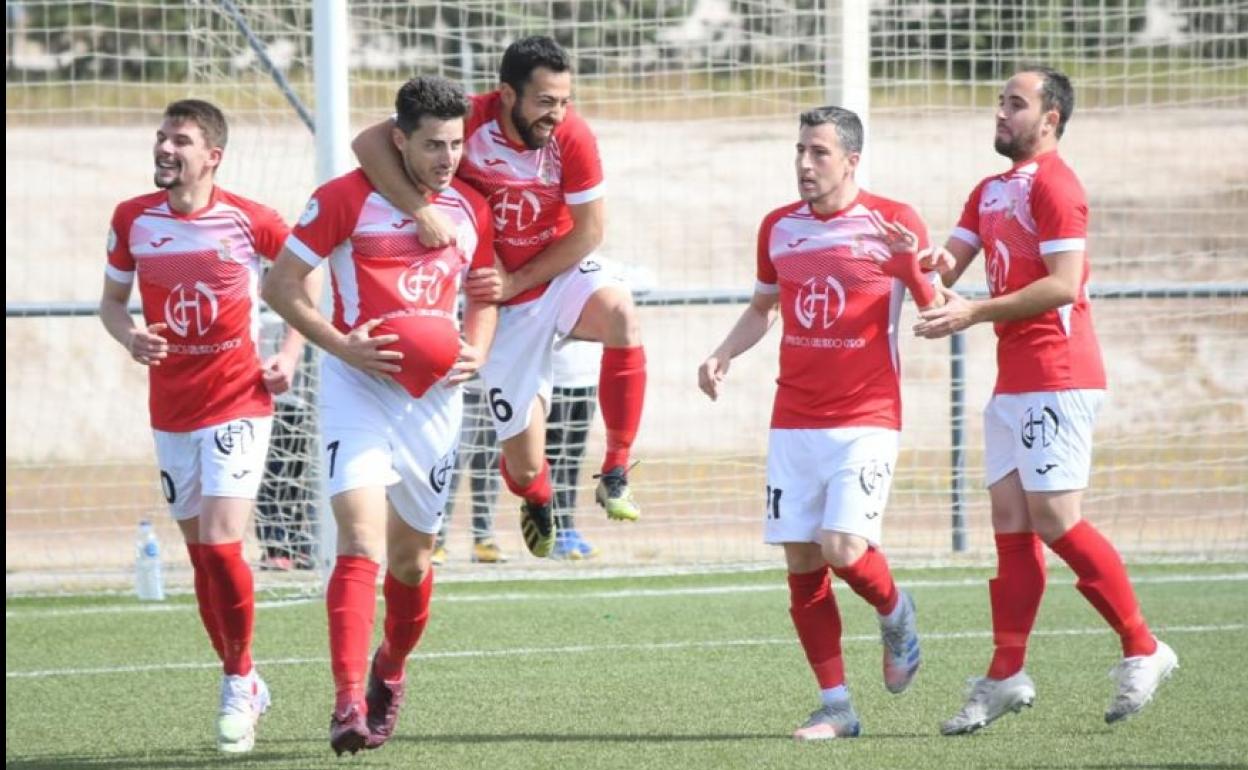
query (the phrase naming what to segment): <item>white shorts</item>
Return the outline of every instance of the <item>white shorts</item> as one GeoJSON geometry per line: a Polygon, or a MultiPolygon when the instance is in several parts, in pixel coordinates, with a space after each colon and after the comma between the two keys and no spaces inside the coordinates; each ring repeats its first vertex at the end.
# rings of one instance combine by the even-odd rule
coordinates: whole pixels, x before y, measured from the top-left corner
{"type": "Polygon", "coordinates": [[[541,397],[545,410],[549,411],[553,381],[553,351],[574,329],[588,300],[599,289],[609,286],[627,287],[622,271],[611,261],[590,254],[577,265],[555,278],[541,297],[522,304],[501,307],[495,339],[481,372],[487,404],[493,418],[499,442],[511,438],[523,432],[529,425],[531,406],[535,398],[541,397]]]}
{"type": "Polygon", "coordinates": [[[1106,392],[1102,390],[1066,390],[1060,391],[994,395],[984,410],[986,485],[991,486],[1016,469],[1019,473],[1022,486],[1027,491],[1063,491],[1087,488],[1090,473],[1094,422],[1106,392]]]}
{"type": "Polygon", "coordinates": [[[348,490],[369,487],[386,487],[389,500],[399,515],[413,530],[435,535],[441,528],[460,432],[463,411],[461,387],[438,382],[417,399],[396,383],[366,374],[330,355],[322,356],[319,402],[320,427],[327,493],[331,498],[348,490]]]}
{"type": "Polygon", "coordinates": [[[188,432],[153,431],[163,493],[175,519],[180,521],[199,516],[203,497],[221,497],[255,499],[265,470],[273,418],[267,416],[236,419],[188,432]]]}
{"type": "Polygon", "coordinates": [[[882,428],[836,428],[832,429],[771,429],[769,437],[764,541],[770,545],[788,542],[820,543],[823,530],[860,536],[876,547],[881,544],[882,516],[888,498],[899,448],[899,432],[882,428]]]}

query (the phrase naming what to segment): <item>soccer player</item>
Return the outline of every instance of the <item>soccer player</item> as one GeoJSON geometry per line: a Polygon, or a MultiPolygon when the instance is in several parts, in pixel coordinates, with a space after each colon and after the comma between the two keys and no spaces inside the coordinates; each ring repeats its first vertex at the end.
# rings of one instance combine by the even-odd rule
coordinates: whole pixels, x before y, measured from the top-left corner
{"type": "Polygon", "coordinates": [[[998,337],[998,379],[984,416],[986,474],[998,560],[997,575],[989,584],[995,650],[985,676],[976,681],[963,708],[941,727],[945,735],[974,732],[1006,714],[1033,704],[1035,686],[1023,669],[1027,642],[1045,589],[1046,570],[1041,543],[1047,544],[1077,575],[1077,588],[1119,635],[1124,658],[1113,671],[1118,687],[1104,718],[1112,724],[1140,711],[1178,664],[1174,651],[1151,635],[1122,562],[1113,546],[1079,511],[1090,473],[1093,421],[1104,396],[1106,380],[1086,292],[1089,269],[1086,246],[1088,212],[1085,194],[1076,176],[1058,154],[1058,144],[1073,110],[1074,96],[1068,77],[1048,67],[1025,68],[1009,79],[999,97],[994,147],[1014,164],[1008,171],[986,178],[975,187],[945,248],[954,257],[952,268],[942,271],[944,284],[951,287],[983,247],[991,299],[972,302],[943,287],[944,306],[922,313],[915,333],[928,338],[943,337],[977,323],[992,322],[998,337]]]}
{"type": "Polygon", "coordinates": [[[289,230],[275,211],[215,186],[215,175],[225,152],[228,130],[222,111],[208,102],[190,99],[168,104],[156,134],[154,153],[156,192],[126,200],[115,208],[108,237],[107,264],[99,315],[105,327],[138,363],[149,367],[150,411],[163,492],[188,547],[200,617],[224,668],[217,731],[218,747],[225,752],[245,752],[253,749],[256,722],[270,704],[269,690],[255,669],[251,655],[254,609],[253,576],[242,555],[242,540],[263,473],[271,428],[272,396],[289,389],[303,342],[297,333],[288,334],[279,353],[262,363],[257,349],[259,257],[275,258],[289,230]],[[127,307],[137,274],[145,322],[136,326],[127,307]]]}
{"type": "Polygon", "coordinates": [[[940,300],[919,269],[919,251],[928,247],[925,225],[909,206],[861,190],[854,179],[863,144],[863,127],[856,113],[839,107],[821,107],[801,114],[795,166],[801,201],[774,210],[764,218],[757,239],[757,284],[750,304],[723,342],[698,369],[699,387],[716,400],[733,359],[760,341],[779,314],[783,321],[779,377],[769,436],[764,540],[784,547],[794,627],[821,690],[822,704],[793,735],[799,741],[855,737],[861,730],[845,681],[841,648],[842,622],[828,576],[830,570],[876,609],[883,642],[883,677],[889,692],[903,693],[917,672],[921,658],[913,599],[895,585],[887,560],[880,549],[883,513],[897,460],[901,410],[895,327],[906,288],[921,308],[940,300]]]}
{"type": "MultiPolygon", "coordinates": [[[[460,177],[487,198],[496,231],[496,247],[502,266],[473,270],[466,281],[469,297],[503,303],[494,349],[481,374],[503,454],[500,470],[509,489],[523,500],[521,526],[528,549],[539,558],[549,556],[556,540],[550,470],[545,458],[545,418],[551,401],[553,344],[566,336],[603,343],[599,399],[608,438],[596,498],[612,520],[635,520],[641,515],[628,486],[629,455],[640,422],[646,381],[645,357],[632,298],[618,269],[596,254],[604,228],[603,173],[594,134],[571,106],[572,65],[566,52],[549,37],[535,36],[516,41],[505,50],[500,67],[500,88],[473,98],[460,177]]],[[[447,242],[436,232],[443,229],[411,180],[405,176],[385,138],[391,126],[385,121],[364,131],[353,145],[362,167],[380,192],[419,221],[431,244],[447,242]]]]}
{"type": "Polygon", "coordinates": [[[392,736],[405,692],[405,661],[426,628],[433,585],[432,553],[447,493],[462,421],[461,383],[479,369],[496,327],[497,306],[470,299],[464,314],[464,341],[460,337],[454,308],[466,269],[493,264],[492,229],[484,199],[453,176],[463,153],[464,121],[470,103],[460,87],[443,78],[423,77],[408,81],[398,90],[392,139],[409,174],[433,192],[429,200],[457,225],[453,245],[428,248],[418,240],[416,222],[380,196],[359,169],[327,182],[315,192],[265,283],[264,296],[271,306],[324,351],[319,399],[329,495],[338,527],[337,561],[327,588],[331,663],[337,693],[330,728],[330,744],[337,754],[379,747],[392,736]],[[299,286],[305,275],[328,257],[333,278],[334,318],[327,320],[299,286]],[[386,557],[384,638],[369,664],[368,651],[374,623],[376,579],[381,558],[386,557]]]}

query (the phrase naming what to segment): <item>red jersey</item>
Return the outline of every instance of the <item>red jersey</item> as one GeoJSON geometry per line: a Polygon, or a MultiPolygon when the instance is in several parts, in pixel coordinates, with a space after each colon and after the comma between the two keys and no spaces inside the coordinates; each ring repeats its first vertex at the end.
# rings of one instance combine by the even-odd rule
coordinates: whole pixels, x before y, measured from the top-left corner
{"type": "Polygon", "coordinates": [[[285,246],[313,267],[329,257],[333,290],[333,325],[344,334],[373,318],[385,319],[370,335],[394,333],[401,337],[393,348],[402,352],[401,373],[393,376],[415,398],[447,374],[457,358],[460,344],[455,308],[461,281],[467,269],[493,266],[492,231],[484,199],[458,180],[431,200],[456,224],[456,243],[432,249],[421,245],[414,220],[378,193],[359,168],[326,183],[315,192],[285,246]]]}
{"type": "Polygon", "coordinates": [[[815,429],[849,427],[879,427],[899,430],[901,426],[900,369],[897,353],[896,326],[905,289],[901,281],[885,274],[875,258],[888,259],[891,253],[868,217],[868,210],[877,211],[885,220],[900,222],[918,237],[920,249],[929,246],[926,226],[912,209],[903,204],[862,191],[848,207],[825,218],[815,214],[807,203],[794,203],[771,212],[762,222],[757,243],[757,291],[778,293],[783,330],[780,351],[780,371],[771,427],[781,429],[815,429]]]}
{"type": "MultiPolygon", "coordinates": [[[[499,92],[471,96],[472,107],[465,129],[464,155],[457,175],[486,197],[493,219],[496,249],[507,271],[515,271],[574,228],[568,206],[590,202],[601,197],[604,192],[602,168],[595,137],[585,122],[571,107],[545,147],[536,150],[511,142],[504,134],[500,119],[501,99],[499,92]]],[[[518,304],[541,296],[548,284],[542,284],[518,295],[504,304],[518,304]]]]}
{"type": "Polygon", "coordinates": [[[268,416],[272,411],[272,399],[263,384],[258,348],[260,256],[275,259],[289,230],[278,214],[270,208],[215,187],[207,207],[185,215],[170,208],[166,191],[158,191],[121,202],[114,211],[108,240],[106,276],[119,283],[132,284],[137,273],[145,323],[165,323],[168,328],[160,334],[169,342],[169,357],[149,368],[151,425],[166,432],[187,432],[238,418],[268,416]]]}
{"type": "Polygon", "coordinates": [[[1100,350],[1092,325],[1091,310],[1086,290],[1089,272],[1086,248],[1088,209],[1084,190],[1072,171],[1054,151],[1018,164],[1005,173],[984,179],[972,192],[952,236],[985,251],[989,293],[994,297],[1016,292],[1049,274],[1043,255],[1072,251],[1084,251],[1080,290],[1076,302],[1027,318],[993,324],[998,338],[998,375],[995,393],[1007,393],[1106,388],[1106,380],[1100,350]]]}

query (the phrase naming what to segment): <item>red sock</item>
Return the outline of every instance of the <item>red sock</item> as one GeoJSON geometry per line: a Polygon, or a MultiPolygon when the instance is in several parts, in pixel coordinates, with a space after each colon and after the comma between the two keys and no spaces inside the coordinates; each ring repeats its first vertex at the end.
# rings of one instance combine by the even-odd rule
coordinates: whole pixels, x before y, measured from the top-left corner
{"type": "Polygon", "coordinates": [[[364,557],[339,555],[327,588],[326,597],[328,611],[331,663],[339,704],[363,701],[367,673],[369,648],[375,618],[376,578],[379,567],[378,563],[364,557]]]}
{"type": "Polygon", "coordinates": [[[545,459],[537,475],[528,486],[522,486],[512,478],[508,471],[505,458],[500,455],[500,473],[510,491],[527,502],[536,505],[546,505],[550,503],[552,496],[551,476],[549,464],[545,459]]]}
{"type": "Polygon", "coordinates": [[[1068,564],[1078,577],[1076,587],[1120,636],[1124,657],[1151,655],[1156,649],[1156,642],[1143,617],[1126,570],[1116,549],[1089,521],[1082,520],[1051,544],[1052,549],[1068,564]]]}
{"type": "Polygon", "coordinates": [[[896,607],[899,595],[892,576],[887,559],[882,552],[872,546],[854,563],[846,567],[832,567],[832,571],[844,581],[882,615],[890,614],[896,607]]]}
{"type": "Polygon", "coordinates": [[[844,670],[841,643],[842,626],[838,608],[830,586],[826,567],[812,572],[788,575],[791,598],[790,612],[800,642],[821,689],[836,687],[844,683],[844,670]]]}
{"type": "Polygon", "coordinates": [[[598,398],[601,412],[606,429],[606,453],[602,468],[603,473],[617,466],[627,467],[631,450],[641,419],[647,378],[645,352],[642,346],[622,348],[604,348],[601,361],[598,398]]]}
{"type": "Polygon", "coordinates": [[[225,654],[224,647],[213,607],[210,576],[208,570],[203,561],[201,543],[186,543],[187,549],[193,569],[194,581],[194,587],[200,618],[218,658],[224,662],[225,654]]]}
{"type": "Polygon", "coordinates": [[[994,651],[987,674],[990,679],[1005,679],[1021,671],[1024,665],[1028,637],[1033,627],[1046,585],[1046,568],[1041,540],[1033,532],[1013,532],[995,534],[998,564],[996,577],[989,582],[990,600],[992,616],[994,651]]]}
{"type": "Polygon", "coordinates": [[[395,681],[403,678],[406,658],[416,646],[427,624],[434,581],[432,566],[421,583],[414,586],[405,584],[388,571],[384,583],[385,609],[385,635],[377,658],[379,674],[387,681],[395,681]]]}
{"type": "Polygon", "coordinates": [[[254,620],[254,590],[252,573],[242,554],[242,543],[200,544],[201,560],[209,574],[209,584],[213,611],[222,643],[222,657],[224,670],[227,675],[247,675],[252,669],[251,645],[254,620]]]}

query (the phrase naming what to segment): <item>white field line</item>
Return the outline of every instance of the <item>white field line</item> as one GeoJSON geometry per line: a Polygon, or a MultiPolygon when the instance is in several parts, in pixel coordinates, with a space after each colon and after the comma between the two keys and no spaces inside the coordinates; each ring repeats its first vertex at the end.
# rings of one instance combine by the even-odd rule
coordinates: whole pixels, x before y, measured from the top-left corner
{"type": "MultiPolygon", "coordinates": [[[[795,639],[787,637],[726,640],[658,642],[651,643],[587,645],[414,653],[411,658],[415,660],[473,659],[627,652],[659,652],[744,647],[795,645],[795,639]]],[[[178,662],[125,666],[51,669],[26,671],[6,671],[6,679],[37,679],[55,677],[76,677],[184,670],[219,669],[220,662],[178,662]]],[[[1154,629],[1160,634],[1241,632],[1248,628],[1248,624],[1222,624],[1159,627],[1154,629]]],[[[1110,633],[1105,626],[1088,628],[1071,628],[1033,631],[1032,636],[1052,637],[1104,635],[1110,633]]],[[[992,638],[989,630],[922,634],[923,642],[992,638]]],[[[258,667],[313,665],[329,665],[328,657],[310,658],[281,658],[255,661],[258,667]]],[[[846,643],[879,643],[879,635],[852,635],[842,638],[846,643]]]]}
{"type": "MultiPolygon", "coordinates": [[[[435,592],[435,604],[456,603],[590,600],[739,594],[788,591],[784,583],[779,581],[773,584],[754,583],[648,589],[626,589],[595,591],[537,592],[507,592],[439,595],[435,592]]],[[[6,610],[6,620],[25,620],[93,615],[196,612],[196,605],[189,603],[166,604],[123,604],[57,609],[53,608],[6,610]]],[[[1137,577],[1131,581],[1136,585],[1187,583],[1248,582],[1248,572],[1211,574],[1183,574],[1137,577]]],[[[970,578],[899,581],[901,587],[911,589],[986,587],[988,578],[970,578]]],[[[301,597],[292,599],[255,602],[258,609],[276,609],[322,602],[322,597],[301,597]]],[[[1064,584],[1073,584],[1069,579],[1064,584]]]]}

